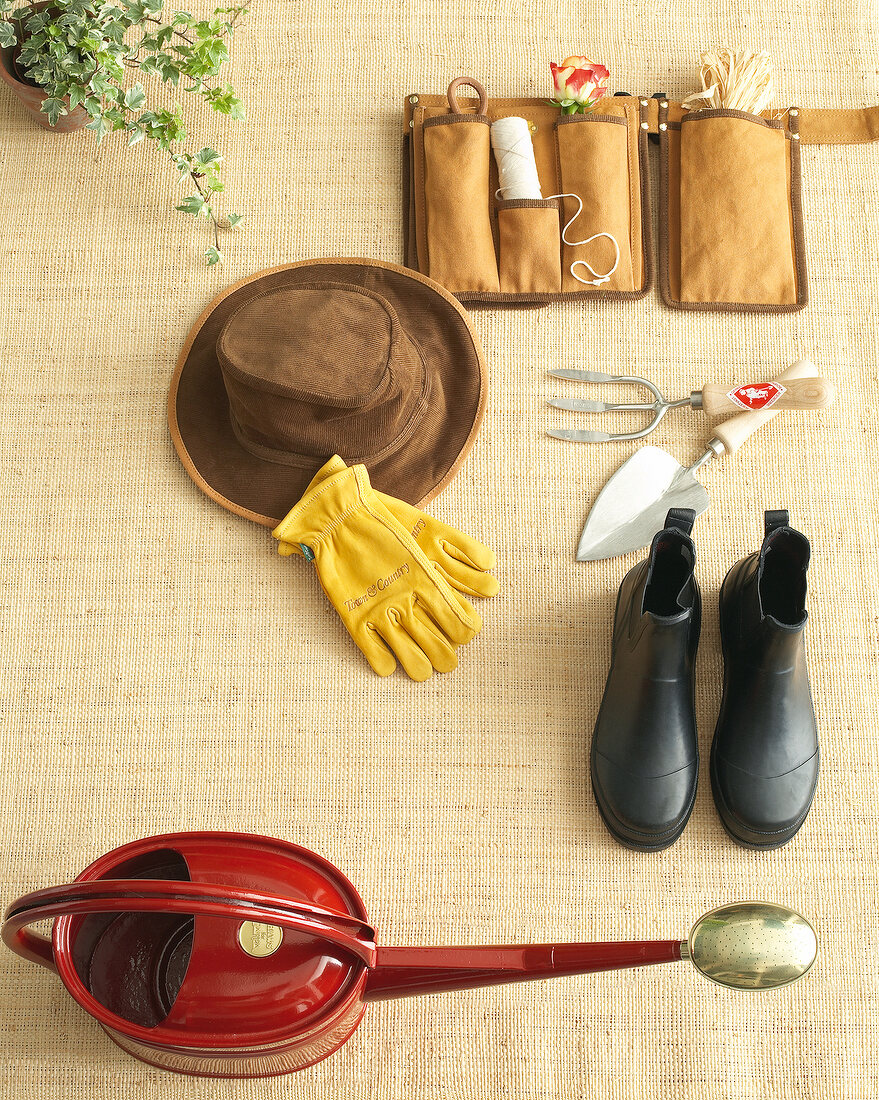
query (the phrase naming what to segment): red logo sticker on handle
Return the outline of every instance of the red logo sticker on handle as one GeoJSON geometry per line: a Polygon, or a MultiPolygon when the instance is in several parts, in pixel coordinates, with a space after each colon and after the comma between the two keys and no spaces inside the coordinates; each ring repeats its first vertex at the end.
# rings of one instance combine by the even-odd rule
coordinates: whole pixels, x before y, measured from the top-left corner
{"type": "Polygon", "coordinates": [[[767,382],[743,385],[727,394],[729,399],[741,407],[750,411],[762,410],[771,407],[786,391],[782,385],[771,381],[767,382]]]}

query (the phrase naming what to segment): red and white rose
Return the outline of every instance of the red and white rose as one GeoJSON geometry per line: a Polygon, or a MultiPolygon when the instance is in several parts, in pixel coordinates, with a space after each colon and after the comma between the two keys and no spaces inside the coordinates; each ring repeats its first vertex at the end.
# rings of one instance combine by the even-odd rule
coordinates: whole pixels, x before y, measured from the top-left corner
{"type": "Polygon", "coordinates": [[[559,103],[566,114],[572,114],[589,110],[606,94],[609,72],[607,68],[584,57],[578,56],[570,56],[558,64],[551,62],[550,67],[553,75],[554,85],[553,99],[559,103]]]}

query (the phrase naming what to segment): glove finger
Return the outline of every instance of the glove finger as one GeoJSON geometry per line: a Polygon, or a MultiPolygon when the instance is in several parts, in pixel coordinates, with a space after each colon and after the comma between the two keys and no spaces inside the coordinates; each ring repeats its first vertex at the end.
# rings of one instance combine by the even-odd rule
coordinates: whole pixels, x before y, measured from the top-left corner
{"type": "Polygon", "coordinates": [[[386,646],[380,636],[367,624],[365,629],[357,636],[352,635],[356,643],[366,658],[372,668],[379,676],[384,677],[391,675],[396,668],[397,663],[392,651],[386,646]]]}
{"type": "Polygon", "coordinates": [[[454,648],[433,620],[422,612],[416,605],[411,614],[403,620],[403,625],[414,641],[428,657],[436,671],[443,673],[450,672],[457,667],[458,661],[454,648]]]}
{"type": "Polygon", "coordinates": [[[499,585],[497,580],[491,573],[483,572],[461,562],[449,556],[443,558],[442,563],[437,566],[443,576],[452,587],[465,595],[486,598],[496,595],[499,590],[499,585]]]}
{"type": "Polygon", "coordinates": [[[436,624],[440,632],[452,646],[456,647],[469,641],[478,633],[482,626],[481,618],[463,596],[453,588],[444,584],[444,589],[455,606],[451,606],[438,594],[429,601],[422,595],[415,596],[415,602],[421,612],[436,624]]]}
{"type": "Polygon", "coordinates": [[[484,572],[493,569],[496,564],[496,556],[494,552],[470,536],[449,527],[448,532],[451,537],[444,537],[439,540],[444,551],[451,558],[484,572]]]}
{"type": "Polygon", "coordinates": [[[413,681],[422,682],[430,678],[433,672],[433,666],[427,656],[400,624],[400,618],[395,609],[389,608],[383,620],[370,623],[371,629],[379,634],[382,639],[395,656],[406,673],[413,681]]]}

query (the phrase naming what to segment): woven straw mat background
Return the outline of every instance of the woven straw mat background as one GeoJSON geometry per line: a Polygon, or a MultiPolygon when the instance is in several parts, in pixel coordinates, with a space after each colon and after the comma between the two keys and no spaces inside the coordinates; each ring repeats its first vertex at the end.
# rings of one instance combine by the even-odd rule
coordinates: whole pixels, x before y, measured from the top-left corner
{"type": "MultiPolygon", "coordinates": [[[[164,397],[179,347],[202,307],[229,282],[274,264],[330,254],[401,260],[401,108],[406,93],[442,91],[454,75],[475,74],[495,96],[547,94],[550,61],[582,50],[610,65],[613,89],[682,95],[696,89],[699,51],[720,43],[769,48],[777,70],[777,103],[853,107],[879,102],[876,0],[693,4],[582,0],[304,3],[256,0],[227,72],[248,105],[245,124],[200,116],[197,139],[225,154],[229,209],[247,214],[222,267],[205,267],[206,226],[172,212],[181,194],[156,150],[37,131],[5,87],[0,88],[0,260],[2,341],[0,439],[3,898],[70,879],[101,852],[140,836],[190,828],[252,831],[294,840],[329,857],[356,883],[387,945],[678,937],[709,907],[752,895],[791,904],[814,919],[823,949],[813,973],[795,987],[759,997],[720,990],[683,964],[373,1005],[343,1051],[293,1078],[232,1082],[180,1078],[139,1064],[114,1046],[49,973],[5,952],[1,968],[5,1098],[339,1098],[736,1098],[866,1100],[879,1094],[876,1042],[877,596],[878,145],[803,148],[804,193],[812,304],[794,316],[685,314],[647,300],[474,314],[492,374],[485,422],[470,458],[430,510],[495,548],[502,594],[480,607],[486,624],[453,673],[422,684],[374,677],[348,638],[303,560],[278,558],[266,531],[219,509],[190,482],[171,448],[164,397]],[[646,375],[677,397],[704,383],[766,377],[809,354],[840,387],[837,405],[821,414],[780,416],[740,453],[701,472],[713,503],[695,530],[705,609],[697,697],[703,767],[696,809],[680,842],[652,857],[619,848],[602,827],[588,783],[588,743],[607,668],[613,602],[621,577],[640,556],[576,565],[573,548],[592,498],[634,445],[579,446],[548,439],[548,367],[576,364],[646,375]],[[739,849],[724,834],[711,801],[706,762],[722,684],[716,598],[725,570],[760,544],[763,508],[785,506],[811,541],[808,647],[824,760],[818,795],[806,826],[788,847],[764,855],[739,849]]],[[[701,415],[679,410],[651,441],[692,462],[708,434],[701,415]]]]}

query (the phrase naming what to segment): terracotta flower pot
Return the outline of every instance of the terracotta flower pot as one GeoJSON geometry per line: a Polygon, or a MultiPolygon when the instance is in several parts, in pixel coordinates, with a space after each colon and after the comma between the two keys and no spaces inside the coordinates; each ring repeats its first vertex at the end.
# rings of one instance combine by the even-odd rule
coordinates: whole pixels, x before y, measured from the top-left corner
{"type": "MultiPolygon", "coordinates": [[[[18,45],[0,50],[0,76],[22,103],[28,113],[38,125],[49,131],[65,133],[81,129],[90,121],[89,116],[82,106],[78,106],[71,112],[60,117],[56,125],[52,126],[46,114],[39,109],[46,96],[46,90],[24,79],[14,63],[18,45]]],[[[45,6],[37,4],[35,8],[45,6]]]]}

